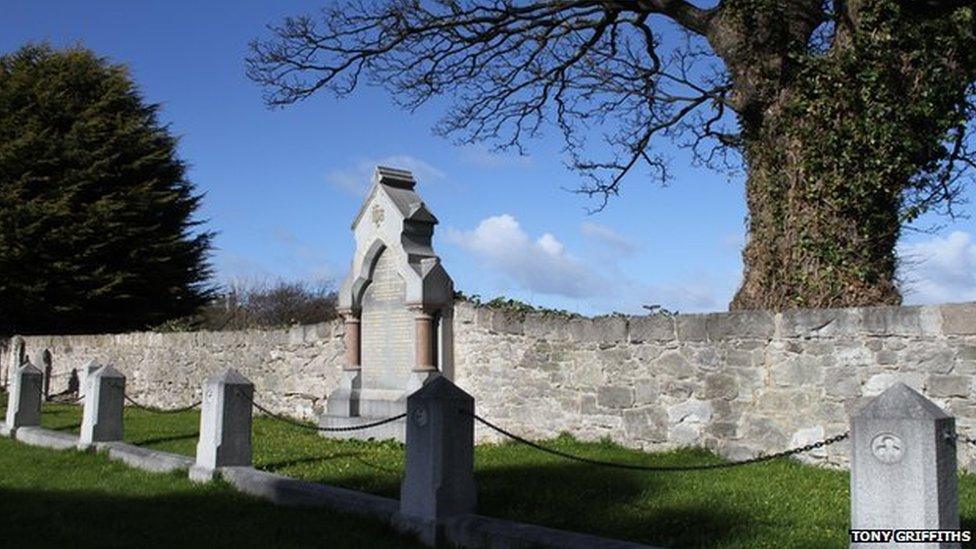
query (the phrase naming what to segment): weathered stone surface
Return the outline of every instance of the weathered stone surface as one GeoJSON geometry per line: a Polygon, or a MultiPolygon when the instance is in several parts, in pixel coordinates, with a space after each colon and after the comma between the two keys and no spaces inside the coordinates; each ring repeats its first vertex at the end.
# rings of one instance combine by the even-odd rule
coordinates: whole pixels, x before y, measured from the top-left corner
{"type": "Polygon", "coordinates": [[[969,397],[971,388],[971,379],[969,376],[955,375],[933,375],[928,377],[926,384],[929,394],[935,397],[969,397]]]}
{"type": "Polygon", "coordinates": [[[706,318],[704,315],[678,315],[676,318],[676,327],[677,339],[683,341],[703,341],[707,340],[706,318]]]}
{"type": "Polygon", "coordinates": [[[775,319],[773,313],[762,311],[746,311],[742,312],[736,312],[706,315],[705,320],[707,336],[711,340],[720,340],[746,338],[768,339],[773,336],[775,329],[775,319]]]}
{"type": "Polygon", "coordinates": [[[474,418],[474,399],[444,377],[439,377],[408,397],[407,408],[407,428],[405,470],[400,499],[400,513],[413,519],[434,524],[448,517],[474,512],[476,504],[476,489],[474,479],[474,418]]]}
{"type": "Polygon", "coordinates": [[[865,396],[875,396],[879,395],[891,386],[897,383],[903,383],[917,390],[922,390],[924,383],[924,378],[922,374],[914,373],[880,373],[870,377],[864,385],[862,393],[865,396]]]}
{"type": "Polygon", "coordinates": [[[908,386],[899,383],[892,386],[852,417],[851,529],[959,529],[957,501],[955,445],[943,435],[955,432],[954,420],[931,402],[908,386]]]}
{"type": "Polygon", "coordinates": [[[43,375],[41,371],[28,361],[13,372],[7,406],[5,424],[8,429],[14,430],[22,427],[39,426],[41,418],[41,402],[43,375]]]}
{"type": "MultiPolygon", "coordinates": [[[[958,376],[976,380],[976,334],[947,333],[949,329],[960,331],[943,314],[954,307],[923,307],[901,335],[872,334],[859,326],[863,308],[834,311],[789,311],[777,316],[776,332],[768,339],[747,337],[708,338],[708,315],[679,315],[670,329],[667,317],[632,317],[627,320],[627,340],[599,336],[593,322],[556,315],[529,314],[523,323],[523,336],[491,330],[492,309],[459,302],[455,307],[456,383],[476,397],[482,415],[517,433],[542,440],[566,431],[587,441],[608,437],[627,446],[661,449],[683,444],[712,446],[728,458],[740,454],[777,451],[787,448],[799,431],[821,425],[828,435],[843,431],[848,417],[866,400],[901,380],[953,408],[962,426],[971,420],[976,434],[976,406],[962,406],[971,396],[961,396],[965,383],[958,376]],[[709,420],[671,423],[666,410],[691,400],[711,404],[709,420]],[[815,331],[816,322],[835,321],[815,331]],[[937,334],[929,333],[933,326],[943,326],[937,334]]],[[[139,401],[163,407],[184,406],[200,398],[200,378],[233,366],[255,382],[264,405],[281,414],[311,419],[325,407],[325,397],[338,387],[343,363],[342,322],[302,328],[302,342],[289,343],[289,330],[186,334],[128,334],[101,336],[33,336],[26,339],[26,355],[35,356],[49,348],[54,356],[53,394],[64,390],[69,369],[81,367],[92,358],[125,365],[130,394],[139,401]]],[[[846,447],[839,443],[812,457],[817,464],[846,465],[846,447]]],[[[869,318],[877,326],[902,322],[904,314],[869,318]]],[[[487,430],[477,429],[478,440],[498,440],[487,430]]],[[[959,460],[968,460],[976,451],[962,449],[959,460]]],[[[717,321],[710,325],[717,337],[717,326],[736,325],[717,321]]]]}
{"type": "Polygon", "coordinates": [[[976,335],[976,303],[968,303],[964,304],[957,304],[943,305],[940,307],[942,319],[942,326],[943,332],[947,335],[976,335]]]}
{"type": "Polygon", "coordinates": [[[858,330],[860,323],[859,309],[819,309],[811,310],[805,309],[803,310],[788,310],[780,314],[778,319],[779,335],[784,338],[801,337],[830,337],[840,333],[850,333],[858,330]]]}
{"type": "Polygon", "coordinates": [[[668,425],[667,414],[661,409],[657,407],[649,407],[627,410],[623,411],[623,418],[624,428],[629,436],[636,440],[655,442],[662,442],[667,441],[668,431],[668,425]]]}
{"type": "Polygon", "coordinates": [[[667,315],[660,314],[638,317],[632,317],[629,322],[629,340],[634,343],[639,343],[653,341],[665,341],[675,339],[676,333],[676,323],[675,318],[667,315]]]}
{"type": "Polygon", "coordinates": [[[914,336],[935,335],[939,333],[941,325],[936,309],[916,306],[908,307],[870,307],[861,309],[861,318],[862,328],[866,334],[889,336],[900,335],[914,336]]]}
{"type": "Polygon", "coordinates": [[[204,399],[201,406],[200,433],[197,448],[195,465],[190,471],[190,480],[201,481],[210,480],[218,468],[229,466],[249,466],[252,461],[252,404],[254,397],[254,386],[249,380],[230,368],[225,372],[209,378],[204,382],[204,399]]]}
{"type": "Polygon", "coordinates": [[[628,387],[610,386],[597,388],[597,405],[607,408],[614,408],[618,409],[627,408],[633,405],[635,401],[635,395],[634,390],[628,387]]]}
{"type": "Polygon", "coordinates": [[[733,375],[717,374],[709,374],[705,376],[705,397],[710,399],[717,398],[728,400],[732,400],[738,396],[738,384],[736,379],[733,375]]]}
{"type": "Polygon", "coordinates": [[[84,401],[83,418],[78,442],[79,448],[86,448],[94,443],[123,440],[123,414],[126,377],[110,364],[98,369],[90,375],[87,381],[88,387],[84,401]]]}

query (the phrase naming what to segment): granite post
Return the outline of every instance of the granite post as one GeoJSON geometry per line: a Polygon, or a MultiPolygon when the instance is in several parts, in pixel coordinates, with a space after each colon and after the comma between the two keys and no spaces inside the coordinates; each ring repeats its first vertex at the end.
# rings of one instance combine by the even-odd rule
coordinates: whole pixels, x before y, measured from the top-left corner
{"type": "MultiPolygon", "coordinates": [[[[852,416],[851,509],[851,528],[857,530],[958,529],[960,524],[957,505],[955,429],[954,419],[925,397],[903,383],[896,383],[852,416]]],[[[958,543],[910,543],[903,547],[959,547],[958,543]]],[[[852,542],[852,547],[873,547],[877,544],[852,542]]]]}
{"type": "Polygon", "coordinates": [[[78,449],[86,449],[98,442],[120,441],[123,437],[123,414],[126,377],[110,364],[95,371],[92,375],[88,377],[82,424],[78,444],[78,449]]]}
{"type": "Polygon", "coordinates": [[[4,435],[12,435],[16,428],[30,426],[39,426],[41,417],[41,404],[43,377],[43,372],[28,361],[14,371],[8,400],[4,435]]]}
{"type": "Polygon", "coordinates": [[[254,386],[252,382],[233,369],[228,369],[226,372],[207,378],[204,384],[201,412],[199,441],[197,447],[195,464],[189,471],[190,479],[197,482],[206,482],[212,480],[218,469],[227,466],[250,466],[252,462],[252,407],[254,386]]]}
{"type": "Polygon", "coordinates": [[[401,487],[400,514],[408,527],[416,531],[426,543],[435,544],[439,536],[439,522],[451,516],[474,513],[476,505],[476,489],[474,477],[474,399],[444,376],[438,376],[407,398],[406,455],[405,477],[401,487]]]}

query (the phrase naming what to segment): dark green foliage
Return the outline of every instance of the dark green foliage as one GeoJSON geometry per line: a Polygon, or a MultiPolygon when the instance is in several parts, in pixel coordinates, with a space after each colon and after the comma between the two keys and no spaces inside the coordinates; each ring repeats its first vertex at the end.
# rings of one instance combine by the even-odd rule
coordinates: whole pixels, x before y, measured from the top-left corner
{"type": "Polygon", "coordinates": [[[202,199],[185,176],[186,166],[176,155],[176,140],[157,119],[158,105],[146,105],[124,67],[112,64],[81,47],[57,51],[45,45],[29,45],[14,53],[0,57],[0,312],[0,333],[56,333],[121,331],[140,329],[193,313],[210,298],[208,254],[213,233],[194,230],[201,223],[192,218],[202,199]]]}

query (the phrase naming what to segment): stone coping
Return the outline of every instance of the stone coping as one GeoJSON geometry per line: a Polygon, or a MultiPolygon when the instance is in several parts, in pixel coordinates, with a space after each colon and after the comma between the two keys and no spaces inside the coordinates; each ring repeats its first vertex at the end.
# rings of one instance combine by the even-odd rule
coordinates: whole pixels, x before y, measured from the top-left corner
{"type": "MultiPolygon", "coordinates": [[[[608,343],[656,341],[716,341],[732,339],[757,339],[853,336],[957,336],[976,335],[976,302],[918,306],[841,308],[835,309],[799,309],[780,312],[762,311],[741,311],[695,314],[631,316],[571,317],[545,312],[519,312],[481,306],[465,301],[455,303],[455,324],[470,324],[490,332],[544,338],[557,341],[608,343]]],[[[312,325],[297,325],[287,329],[214,332],[137,332],[121,334],[79,335],[43,335],[25,336],[34,345],[45,345],[45,340],[69,343],[73,340],[89,344],[100,339],[116,345],[152,345],[155,340],[199,345],[217,340],[244,344],[262,341],[284,345],[296,345],[326,341],[343,336],[343,322],[331,321],[312,325]]]]}
{"type": "Polygon", "coordinates": [[[78,435],[34,426],[17,428],[13,438],[19,441],[30,445],[62,450],[77,448],[79,440],[78,435]]]}
{"type": "Polygon", "coordinates": [[[562,549],[634,549],[651,547],[640,544],[476,515],[463,515],[451,518],[438,525],[421,524],[399,513],[399,504],[397,500],[332,486],[304,481],[248,467],[225,467],[219,469],[221,477],[240,491],[286,506],[321,506],[373,517],[389,524],[402,533],[417,534],[428,544],[440,546],[481,547],[524,547],[562,549]]]}
{"type": "Polygon", "coordinates": [[[195,462],[194,458],[182,455],[148,449],[122,442],[100,442],[95,444],[95,448],[100,451],[107,450],[109,459],[121,461],[129,466],[152,472],[169,472],[189,469],[195,462]]]}

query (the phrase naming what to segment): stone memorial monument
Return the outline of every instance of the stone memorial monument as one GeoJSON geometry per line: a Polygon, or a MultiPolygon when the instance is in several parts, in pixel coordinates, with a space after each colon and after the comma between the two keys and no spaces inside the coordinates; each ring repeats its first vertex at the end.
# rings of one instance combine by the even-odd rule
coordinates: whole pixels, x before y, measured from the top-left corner
{"type": "MultiPolygon", "coordinates": [[[[959,529],[957,492],[955,429],[954,419],[925,397],[903,383],[896,383],[852,416],[851,511],[851,528],[858,530],[916,530],[959,529]]],[[[908,543],[898,547],[959,547],[958,543],[923,543],[908,543]]],[[[850,547],[875,547],[879,544],[853,542],[850,547]]]]}
{"type": "MultiPolygon", "coordinates": [[[[409,171],[378,166],[370,191],[352,225],[356,246],[351,268],[339,291],[339,312],[344,317],[346,360],[339,388],[328,396],[326,412],[319,421],[321,427],[347,427],[369,423],[405,412],[407,396],[438,375],[453,376],[453,284],[432,247],[432,236],[437,220],[415,191],[416,182],[409,171]]],[[[343,433],[322,432],[326,436],[405,439],[403,422],[395,422],[376,429],[343,433]]]]}

